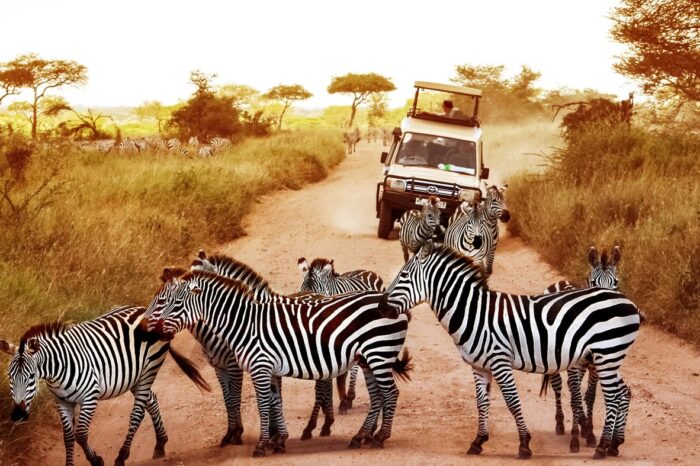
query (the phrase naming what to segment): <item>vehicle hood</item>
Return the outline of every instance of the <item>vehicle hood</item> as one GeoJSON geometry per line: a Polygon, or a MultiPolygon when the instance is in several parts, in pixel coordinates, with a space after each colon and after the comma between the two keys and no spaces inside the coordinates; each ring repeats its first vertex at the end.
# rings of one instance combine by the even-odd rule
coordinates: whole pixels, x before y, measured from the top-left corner
{"type": "Polygon", "coordinates": [[[395,176],[405,178],[413,178],[450,184],[454,183],[462,187],[478,189],[480,182],[477,176],[451,172],[435,168],[427,167],[405,166],[396,164],[388,166],[387,176],[395,176]]]}

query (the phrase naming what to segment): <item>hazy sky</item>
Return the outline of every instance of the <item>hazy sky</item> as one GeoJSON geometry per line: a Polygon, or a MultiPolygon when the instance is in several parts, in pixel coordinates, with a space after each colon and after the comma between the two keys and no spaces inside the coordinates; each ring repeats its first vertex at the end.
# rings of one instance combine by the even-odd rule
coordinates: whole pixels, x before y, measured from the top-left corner
{"type": "Polygon", "coordinates": [[[391,78],[399,89],[389,95],[394,105],[410,97],[414,80],[448,82],[458,64],[504,64],[510,77],[523,63],[542,73],[539,87],[593,88],[624,97],[635,85],[612,70],[613,57],[622,53],[625,48],[609,39],[610,11],[619,2],[612,0],[465,0],[391,1],[371,0],[335,1],[281,1],[259,0],[234,1],[92,0],[21,0],[4,4],[0,28],[0,61],[7,61],[22,53],[36,52],[45,58],[71,59],[88,66],[89,83],[81,88],[63,88],[58,92],[72,103],[94,106],[137,105],[148,99],[170,104],[187,98],[194,89],[188,80],[191,69],[217,74],[216,84],[233,83],[248,84],[262,91],[280,83],[300,83],[315,95],[300,106],[317,107],[349,104],[348,97],[327,95],[326,88],[335,74],[375,72],[391,78]]]}

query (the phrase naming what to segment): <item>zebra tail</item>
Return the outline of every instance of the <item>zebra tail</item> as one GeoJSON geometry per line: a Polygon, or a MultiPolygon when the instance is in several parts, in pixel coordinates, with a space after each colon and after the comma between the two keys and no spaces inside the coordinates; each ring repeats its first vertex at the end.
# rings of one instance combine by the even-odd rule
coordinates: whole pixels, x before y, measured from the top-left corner
{"type": "Polygon", "coordinates": [[[402,356],[396,360],[392,367],[395,378],[404,382],[407,382],[411,380],[410,373],[414,368],[414,366],[412,363],[412,358],[407,348],[404,349],[402,356]]]}
{"type": "Polygon", "coordinates": [[[539,397],[546,396],[547,392],[548,386],[550,383],[550,375],[548,374],[543,374],[542,381],[542,383],[539,397]]]}
{"type": "Polygon", "coordinates": [[[195,384],[200,390],[211,391],[211,387],[200,373],[196,365],[190,360],[179,353],[170,344],[169,352],[179,367],[195,384]]]}

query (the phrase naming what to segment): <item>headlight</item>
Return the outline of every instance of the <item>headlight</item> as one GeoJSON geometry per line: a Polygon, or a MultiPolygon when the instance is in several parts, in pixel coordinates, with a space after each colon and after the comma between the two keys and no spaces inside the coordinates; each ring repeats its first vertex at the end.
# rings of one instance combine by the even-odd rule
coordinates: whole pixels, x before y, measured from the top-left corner
{"type": "Polygon", "coordinates": [[[387,189],[395,191],[405,191],[406,184],[404,180],[398,179],[388,179],[387,182],[387,189]]]}
{"type": "Polygon", "coordinates": [[[481,202],[481,195],[480,191],[476,190],[468,189],[461,189],[459,197],[461,201],[472,202],[481,202]]]}

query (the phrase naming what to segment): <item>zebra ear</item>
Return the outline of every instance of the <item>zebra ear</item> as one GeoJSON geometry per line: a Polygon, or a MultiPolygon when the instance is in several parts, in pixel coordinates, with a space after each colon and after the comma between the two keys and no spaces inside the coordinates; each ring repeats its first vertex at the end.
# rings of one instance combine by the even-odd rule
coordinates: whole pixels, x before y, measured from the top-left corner
{"type": "Polygon", "coordinates": [[[620,247],[616,245],[613,249],[612,252],[612,260],[610,264],[611,266],[615,266],[621,259],[621,251],[620,247]]]}
{"type": "Polygon", "coordinates": [[[204,260],[207,259],[207,256],[204,250],[202,249],[200,249],[198,253],[198,257],[200,260],[204,260]]]}
{"type": "Polygon", "coordinates": [[[302,258],[298,259],[298,267],[300,271],[304,273],[308,272],[309,268],[309,265],[307,261],[303,256],[302,258]]]}
{"type": "Polygon", "coordinates": [[[333,264],[333,260],[330,261],[330,262],[326,264],[323,268],[323,272],[326,274],[329,274],[333,272],[334,268],[333,264]]]}
{"type": "Polygon", "coordinates": [[[433,252],[434,246],[432,239],[429,239],[419,251],[420,258],[423,259],[430,255],[433,252]]]}
{"type": "Polygon", "coordinates": [[[169,267],[165,267],[162,274],[160,278],[163,283],[166,283],[172,280],[174,276],[171,269],[169,267]]]}
{"type": "Polygon", "coordinates": [[[14,345],[4,340],[0,340],[0,351],[9,355],[13,355],[17,352],[17,347],[14,345]]]}
{"type": "Polygon", "coordinates": [[[589,263],[592,267],[596,267],[600,264],[597,250],[593,245],[589,250],[587,258],[589,263]]]}

